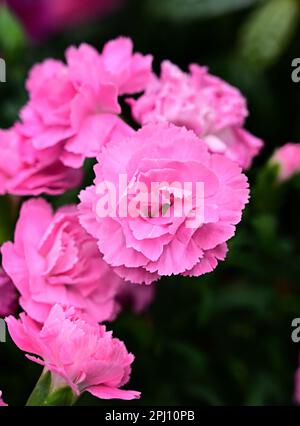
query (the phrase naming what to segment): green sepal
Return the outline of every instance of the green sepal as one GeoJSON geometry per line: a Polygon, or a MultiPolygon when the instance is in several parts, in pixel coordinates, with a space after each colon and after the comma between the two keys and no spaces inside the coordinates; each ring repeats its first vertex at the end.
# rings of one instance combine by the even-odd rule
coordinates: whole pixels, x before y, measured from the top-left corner
{"type": "Polygon", "coordinates": [[[53,388],[51,372],[47,371],[43,372],[27,402],[26,406],[69,406],[73,405],[77,401],[77,397],[69,386],[63,385],[57,388],[53,388]]]}
{"type": "Polygon", "coordinates": [[[64,386],[60,388],[51,393],[50,394],[44,401],[43,406],[70,406],[74,404],[77,398],[72,391],[70,387],[66,386],[64,386]]]}
{"type": "Polygon", "coordinates": [[[29,398],[26,405],[29,406],[39,406],[44,405],[44,401],[45,401],[50,392],[51,384],[51,374],[48,370],[47,372],[43,373],[42,374],[36,385],[29,398]]]}

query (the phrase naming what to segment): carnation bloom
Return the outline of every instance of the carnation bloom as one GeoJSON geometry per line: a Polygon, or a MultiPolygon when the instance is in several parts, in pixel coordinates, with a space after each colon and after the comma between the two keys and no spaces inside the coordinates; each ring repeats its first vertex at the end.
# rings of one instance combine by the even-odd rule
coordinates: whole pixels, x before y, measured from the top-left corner
{"type": "Polygon", "coordinates": [[[31,199],[23,204],[16,227],[14,243],[8,242],[2,245],[3,266],[20,293],[20,304],[30,317],[37,321],[42,322],[46,319],[52,306],[59,301],[64,306],[73,306],[87,318],[94,321],[102,321],[114,318],[118,310],[119,306],[115,298],[122,281],[102,259],[94,239],[83,229],[78,220],[77,210],[75,206],[70,206],[59,209],[54,215],[50,205],[43,199],[31,199]]]}
{"type": "Polygon", "coordinates": [[[235,225],[241,220],[241,214],[249,195],[247,180],[238,165],[223,155],[210,153],[206,145],[193,132],[177,126],[166,124],[157,125],[151,124],[143,128],[130,137],[122,138],[110,143],[100,154],[95,170],[96,177],[93,185],[80,193],[81,202],[79,206],[81,223],[98,241],[98,245],[105,261],[110,264],[121,277],[135,283],[150,283],[165,275],[178,274],[197,276],[212,271],[220,260],[224,259],[227,250],[226,241],[235,234],[235,225]],[[100,196],[103,187],[116,188],[116,198],[118,206],[128,204],[128,208],[125,213],[119,209],[108,209],[106,216],[99,208],[106,196],[100,196]],[[126,176],[128,187],[120,186],[120,176],[126,176]],[[141,194],[134,190],[137,184],[146,187],[141,194]],[[159,197],[157,201],[157,182],[159,186],[159,197]],[[184,200],[184,208],[181,212],[177,205],[181,207],[184,200]],[[205,193],[197,192],[198,185],[205,193]],[[133,208],[137,204],[137,211],[133,208]]]}
{"type": "Polygon", "coordinates": [[[60,151],[58,147],[53,147],[42,150],[36,149],[32,144],[31,140],[22,135],[21,126],[17,125],[12,128],[5,130],[0,130],[0,194],[7,193],[17,195],[38,195],[42,193],[53,194],[61,194],[66,190],[74,187],[80,184],[82,176],[81,171],[65,166],[59,159],[60,151]]]}
{"type": "Polygon", "coordinates": [[[54,305],[42,327],[22,312],[19,320],[11,316],[6,319],[10,335],[17,346],[22,350],[32,355],[26,354],[27,358],[42,365],[52,373],[52,380],[62,385],[62,381],[72,388],[73,392],[77,395],[86,391],[99,398],[106,399],[130,399],[139,398],[140,392],[118,389],[129,381],[131,370],[131,365],[134,359],[133,355],[127,352],[124,342],[112,337],[112,332],[107,332],[105,326],[89,324],[75,314],[75,310],[71,308],[65,310],[59,305],[54,305]]]}
{"type": "Polygon", "coordinates": [[[258,154],[263,144],[261,140],[252,135],[243,128],[248,113],[245,99],[238,90],[219,78],[209,74],[207,68],[194,64],[190,66],[190,74],[184,73],[175,65],[168,61],[163,61],[161,68],[161,75],[159,79],[154,75],[142,96],[136,100],[128,100],[132,107],[132,113],[137,122],[144,124],[151,122],[168,121],[192,130],[207,144],[212,153],[223,153],[229,158],[236,162],[243,168],[248,168],[254,156],[258,154]]]}
{"type": "Polygon", "coordinates": [[[2,398],[2,391],[0,391],[0,406],[6,406],[9,405],[5,403],[2,398]]]}
{"type": "Polygon", "coordinates": [[[0,317],[4,317],[14,313],[17,307],[17,293],[15,288],[9,277],[7,275],[0,267],[0,317]]]}
{"type": "Polygon", "coordinates": [[[115,133],[128,134],[133,130],[118,117],[121,112],[121,108],[118,102],[118,96],[124,93],[133,93],[144,88],[151,75],[151,65],[152,57],[132,53],[133,46],[130,39],[121,37],[106,44],[101,55],[96,49],[84,43],[78,47],[70,47],[66,52],[66,64],[60,61],[49,59],[33,67],[29,75],[26,86],[29,93],[29,102],[21,111],[22,128],[25,135],[31,138],[33,146],[38,149],[57,147],[60,151],[60,159],[65,165],[76,168],[81,166],[85,157],[95,157],[99,152],[102,146],[109,142],[115,133]]]}
{"type": "Polygon", "coordinates": [[[300,172],[300,144],[294,143],[287,143],[281,147],[276,150],[273,156],[271,161],[279,165],[279,181],[285,181],[291,177],[295,174],[300,172]]]}

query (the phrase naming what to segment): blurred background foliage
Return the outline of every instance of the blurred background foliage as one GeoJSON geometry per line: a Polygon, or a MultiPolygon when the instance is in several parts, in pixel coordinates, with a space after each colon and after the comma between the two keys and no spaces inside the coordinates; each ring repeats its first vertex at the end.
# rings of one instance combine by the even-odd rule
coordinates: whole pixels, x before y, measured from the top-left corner
{"type": "MultiPolygon", "coordinates": [[[[130,388],[142,391],[142,400],[133,404],[276,405],[293,403],[294,374],[298,364],[298,345],[291,341],[291,323],[293,318],[300,317],[300,178],[296,177],[281,187],[274,182],[274,170],[264,166],[275,148],[288,141],[300,141],[300,85],[291,81],[291,61],[300,55],[300,1],[293,0],[123,0],[111,13],[89,19],[72,26],[66,25],[38,39],[33,39],[23,26],[21,13],[16,14],[15,1],[8,1],[8,9],[2,1],[0,8],[0,55],[7,61],[7,83],[0,85],[0,127],[9,127],[17,118],[19,110],[26,100],[24,81],[31,64],[50,56],[62,59],[66,46],[86,41],[99,48],[109,39],[123,34],[133,38],[136,50],[154,55],[154,67],[158,72],[161,60],[167,58],[185,69],[192,62],[208,65],[213,72],[240,88],[248,100],[250,116],[247,122],[248,129],[265,140],[265,148],[248,173],[252,189],[252,197],[236,235],[231,241],[228,257],[214,272],[196,279],[173,277],[158,283],[155,301],[145,314],[137,316],[128,311],[123,312],[115,322],[108,325],[136,356],[130,388]]],[[[40,368],[25,360],[24,355],[10,343],[0,345],[0,383],[9,404],[24,404],[40,373],[40,368]]],[[[12,224],[8,222],[8,207],[5,198],[0,198],[0,223],[6,224],[1,235],[2,241],[11,237],[12,224]]],[[[55,206],[76,201],[76,192],[71,192],[52,200],[55,206]]],[[[86,163],[85,185],[92,181],[92,161],[86,163]]],[[[78,403],[83,405],[104,403],[86,395],[78,403]]],[[[29,13],[33,13],[39,0],[21,0],[28,3],[29,13]]]]}

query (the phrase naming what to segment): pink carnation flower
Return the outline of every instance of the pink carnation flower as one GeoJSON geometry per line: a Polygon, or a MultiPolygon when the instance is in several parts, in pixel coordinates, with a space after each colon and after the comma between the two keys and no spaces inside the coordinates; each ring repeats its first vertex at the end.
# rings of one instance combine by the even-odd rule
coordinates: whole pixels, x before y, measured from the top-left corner
{"type": "Polygon", "coordinates": [[[168,121],[192,130],[207,144],[212,153],[224,153],[227,157],[236,162],[243,168],[248,168],[251,164],[253,157],[258,154],[263,144],[261,140],[252,135],[243,128],[248,113],[245,99],[238,90],[219,78],[209,74],[206,67],[201,67],[194,64],[190,66],[190,74],[183,73],[179,68],[168,61],[163,61],[161,68],[161,75],[159,79],[154,75],[146,89],[145,94],[136,100],[129,100],[134,118],[141,124],[160,121],[168,121]]]}
{"type": "Polygon", "coordinates": [[[44,199],[32,199],[23,204],[18,222],[16,227],[14,243],[8,242],[2,245],[3,266],[20,293],[20,304],[30,317],[37,321],[42,322],[46,319],[52,306],[59,301],[64,307],[73,306],[87,318],[96,321],[102,321],[111,319],[116,315],[119,306],[115,299],[122,281],[102,259],[94,239],[79,224],[76,206],[70,206],[62,208],[53,214],[51,207],[44,199]]]}
{"type": "Polygon", "coordinates": [[[24,351],[38,356],[26,355],[28,359],[42,365],[51,372],[53,382],[59,382],[62,386],[62,381],[71,387],[74,393],[78,395],[86,391],[99,398],[106,399],[122,399],[126,400],[139,398],[140,392],[118,389],[129,381],[131,370],[131,365],[134,359],[133,355],[127,352],[124,342],[112,337],[112,332],[107,332],[105,326],[92,325],[77,317],[74,309],[63,310],[60,305],[54,305],[51,310],[43,326],[41,326],[22,312],[19,320],[11,316],[6,319],[10,335],[17,346],[24,351]]]}
{"type": "Polygon", "coordinates": [[[95,168],[96,177],[93,185],[80,193],[80,222],[98,241],[98,245],[105,261],[110,264],[121,277],[135,283],[150,283],[165,275],[178,274],[197,276],[212,271],[220,260],[224,260],[227,248],[226,243],[235,233],[235,226],[241,219],[241,214],[249,195],[247,180],[238,165],[222,155],[210,153],[206,145],[191,131],[172,125],[147,125],[130,137],[112,142],[103,150],[98,159],[99,163],[95,168]],[[128,210],[124,214],[119,208],[114,211],[109,209],[109,214],[99,214],[99,205],[105,197],[100,197],[98,189],[104,185],[116,187],[116,199],[124,201],[129,205],[140,204],[141,210],[133,214],[128,210]],[[145,197],[140,203],[140,195],[130,191],[137,184],[146,186],[145,197]],[[156,195],[151,186],[154,182],[163,183],[159,200],[155,204],[156,195]],[[178,215],[177,207],[185,197],[189,202],[186,209],[178,215]],[[128,186],[124,188],[120,186],[120,175],[127,175],[128,186]],[[198,183],[204,186],[204,200],[196,193],[198,183]],[[185,190],[185,183],[191,184],[190,192],[185,190]],[[204,210],[202,219],[201,208],[204,210]],[[176,182],[180,185],[178,189],[176,182]]]}
{"type": "Polygon", "coordinates": [[[126,38],[119,38],[106,44],[102,55],[89,45],[83,43],[79,48],[71,47],[66,51],[67,65],[60,61],[49,59],[33,67],[30,73],[26,86],[30,96],[30,100],[21,113],[23,134],[31,138],[34,148],[41,149],[56,147],[60,150],[60,159],[65,165],[76,168],[81,166],[85,157],[95,157],[99,152],[102,146],[109,142],[115,133],[127,135],[133,130],[118,117],[121,112],[121,108],[118,102],[118,96],[124,93],[131,93],[142,90],[146,85],[151,75],[151,65],[152,57],[132,53],[133,46],[131,40],[126,38]]]}
{"type": "Polygon", "coordinates": [[[0,130],[0,194],[7,193],[17,195],[38,195],[42,193],[53,194],[61,194],[66,190],[77,186],[81,183],[82,174],[80,170],[75,170],[64,165],[59,159],[59,147],[53,147],[42,150],[38,150],[33,147],[31,140],[25,137],[21,133],[21,129],[19,125],[7,130],[0,130]]]}
{"type": "Polygon", "coordinates": [[[17,307],[17,293],[15,288],[9,277],[7,275],[0,267],[0,317],[5,317],[9,315],[14,313],[17,307]]]}
{"type": "Polygon", "coordinates": [[[280,168],[279,171],[279,181],[285,181],[291,177],[295,174],[300,172],[300,144],[292,143],[287,143],[281,147],[276,150],[272,158],[272,161],[278,164],[280,168]]]}
{"type": "Polygon", "coordinates": [[[0,406],[7,406],[9,405],[5,403],[2,398],[2,391],[0,391],[0,406]]]}

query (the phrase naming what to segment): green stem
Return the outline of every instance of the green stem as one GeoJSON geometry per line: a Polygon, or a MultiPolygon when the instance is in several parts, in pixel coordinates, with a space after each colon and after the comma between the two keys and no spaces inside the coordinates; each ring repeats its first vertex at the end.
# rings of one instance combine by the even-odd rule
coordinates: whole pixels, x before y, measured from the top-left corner
{"type": "Polygon", "coordinates": [[[8,240],[10,240],[13,234],[13,230],[14,222],[13,215],[11,198],[8,195],[0,197],[0,226],[1,230],[0,237],[0,244],[8,240]]]}

